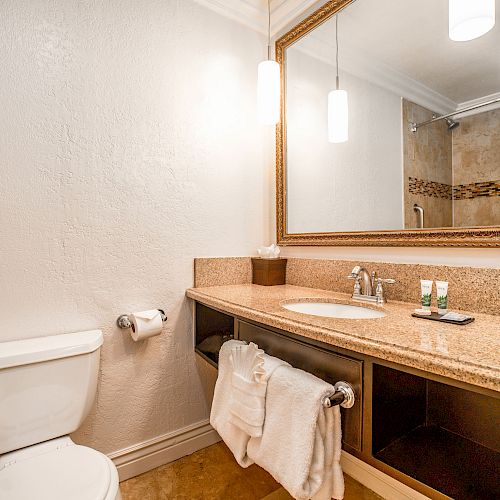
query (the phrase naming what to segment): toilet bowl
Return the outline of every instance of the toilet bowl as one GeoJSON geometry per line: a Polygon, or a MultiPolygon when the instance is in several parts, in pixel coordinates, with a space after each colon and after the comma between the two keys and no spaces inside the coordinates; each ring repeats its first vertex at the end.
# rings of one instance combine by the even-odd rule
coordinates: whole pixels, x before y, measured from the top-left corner
{"type": "Polygon", "coordinates": [[[121,500],[117,469],[110,459],[103,454],[91,448],[75,444],[68,435],[78,429],[92,406],[97,385],[100,347],[103,341],[102,332],[92,331],[0,343],[0,398],[2,405],[0,412],[0,498],[7,500],[121,500]]]}
{"type": "Polygon", "coordinates": [[[70,438],[66,436],[6,454],[0,457],[0,497],[11,500],[121,500],[117,470],[111,460],[101,453],[88,447],[76,445],[70,438]]]}

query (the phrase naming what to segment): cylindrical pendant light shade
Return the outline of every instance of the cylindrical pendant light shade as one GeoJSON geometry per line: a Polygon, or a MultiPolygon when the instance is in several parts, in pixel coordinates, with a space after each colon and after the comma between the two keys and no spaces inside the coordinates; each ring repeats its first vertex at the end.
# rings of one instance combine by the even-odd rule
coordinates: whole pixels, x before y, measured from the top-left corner
{"type": "Polygon", "coordinates": [[[480,37],[492,29],[495,24],[495,0],[449,0],[449,38],[454,41],[468,41],[480,37]]]}
{"type": "Polygon", "coordinates": [[[278,63],[272,60],[267,60],[262,62],[258,66],[258,110],[260,123],[267,125],[273,125],[279,122],[280,108],[280,68],[278,63]]]}
{"type": "Polygon", "coordinates": [[[335,90],[328,93],[328,140],[332,143],[340,143],[348,141],[348,98],[346,90],[335,90]]]}

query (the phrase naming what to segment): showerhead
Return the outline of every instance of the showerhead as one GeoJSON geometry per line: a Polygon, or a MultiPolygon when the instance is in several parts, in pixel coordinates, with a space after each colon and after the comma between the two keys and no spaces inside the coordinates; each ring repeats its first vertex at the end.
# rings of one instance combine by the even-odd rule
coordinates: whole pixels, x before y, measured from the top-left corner
{"type": "Polygon", "coordinates": [[[459,122],[454,121],[452,118],[446,118],[445,120],[448,126],[448,130],[452,130],[457,127],[459,126],[459,122]]]}

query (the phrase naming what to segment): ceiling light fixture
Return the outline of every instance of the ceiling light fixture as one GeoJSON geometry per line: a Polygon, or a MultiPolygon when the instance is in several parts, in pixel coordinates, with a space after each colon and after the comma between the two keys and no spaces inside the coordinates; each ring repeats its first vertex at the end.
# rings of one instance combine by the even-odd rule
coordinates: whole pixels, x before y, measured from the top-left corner
{"type": "Polygon", "coordinates": [[[268,57],[266,61],[261,62],[258,66],[258,86],[257,90],[258,98],[258,108],[259,122],[265,125],[274,125],[279,122],[280,112],[280,68],[278,63],[271,59],[271,21],[270,0],[268,0],[268,57]]]}
{"type": "Polygon", "coordinates": [[[339,82],[338,45],[338,13],[336,16],[336,90],[329,92],[328,97],[328,141],[332,143],[340,143],[348,141],[348,98],[347,91],[340,89],[339,82]]]}
{"type": "Polygon", "coordinates": [[[468,41],[479,37],[485,34],[493,28],[495,24],[495,0],[449,0],[449,38],[454,41],[468,41]]]}

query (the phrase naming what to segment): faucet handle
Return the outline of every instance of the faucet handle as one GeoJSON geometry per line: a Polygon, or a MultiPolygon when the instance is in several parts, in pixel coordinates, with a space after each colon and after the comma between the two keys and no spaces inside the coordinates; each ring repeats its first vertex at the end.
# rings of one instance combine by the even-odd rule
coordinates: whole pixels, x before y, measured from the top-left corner
{"type": "Polygon", "coordinates": [[[389,279],[377,278],[377,284],[375,296],[376,296],[378,305],[379,304],[384,304],[386,301],[384,294],[383,285],[383,283],[389,284],[393,284],[396,283],[396,279],[389,279]]]}
{"type": "Polygon", "coordinates": [[[381,282],[382,283],[391,284],[395,284],[396,282],[396,280],[394,279],[389,279],[391,278],[385,279],[381,278],[377,278],[377,283],[381,282]]]}
{"type": "Polygon", "coordinates": [[[359,295],[361,295],[361,279],[359,276],[355,276],[357,277],[354,277],[355,281],[353,293],[353,297],[359,295]]]}

